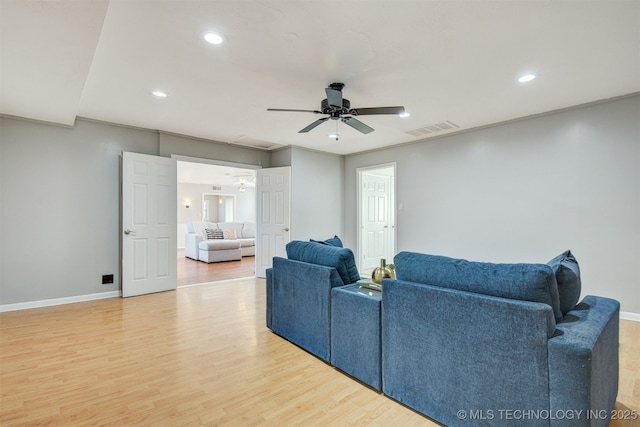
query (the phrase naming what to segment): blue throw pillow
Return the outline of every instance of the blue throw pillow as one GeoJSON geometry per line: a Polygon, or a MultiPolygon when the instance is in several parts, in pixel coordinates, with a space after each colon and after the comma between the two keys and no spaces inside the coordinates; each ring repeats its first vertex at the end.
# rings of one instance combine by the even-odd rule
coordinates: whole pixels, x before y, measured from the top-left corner
{"type": "Polygon", "coordinates": [[[286,246],[287,257],[290,259],[330,267],[335,267],[344,284],[349,284],[357,282],[361,278],[359,274],[356,266],[354,254],[350,249],[332,246],[315,242],[291,241],[286,246]]]}
{"type": "Polygon", "coordinates": [[[323,241],[319,241],[311,239],[310,238],[310,242],[312,242],[338,247],[343,247],[343,244],[340,238],[336,235],[333,236],[335,237],[327,239],[323,241]]]}
{"type": "Polygon", "coordinates": [[[500,297],[527,301],[544,303],[552,307],[556,322],[562,321],[558,292],[558,288],[554,272],[548,264],[496,264],[470,261],[439,256],[409,252],[401,252],[394,257],[397,279],[464,291],[500,297]]]}
{"type": "Polygon", "coordinates": [[[579,266],[577,261],[569,249],[551,260],[547,264],[551,267],[554,272],[558,286],[560,309],[563,315],[572,310],[577,304],[579,300],[581,291],[581,283],[579,266]]]}

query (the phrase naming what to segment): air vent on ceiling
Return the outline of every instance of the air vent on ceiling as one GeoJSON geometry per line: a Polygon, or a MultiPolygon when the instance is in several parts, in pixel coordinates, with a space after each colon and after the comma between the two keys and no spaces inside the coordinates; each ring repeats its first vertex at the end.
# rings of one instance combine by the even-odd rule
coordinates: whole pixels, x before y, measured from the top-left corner
{"type": "Polygon", "coordinates": [[[417,137],[431,134],[440,132],[449,131],[459,128],[459,126],[451,121],[445,120],[445,121],[438,123],[430,125],[407,131],[405,132],[411,135],[417,137]]]}
{"type": "Polygon", "coordinates": [[[276,148],[281,147],[281,145],[265,141],[254,139],[249,138],[242,136],[231,142],[235,144],[243,146],[265,150],[271,150],[276,148]]]}

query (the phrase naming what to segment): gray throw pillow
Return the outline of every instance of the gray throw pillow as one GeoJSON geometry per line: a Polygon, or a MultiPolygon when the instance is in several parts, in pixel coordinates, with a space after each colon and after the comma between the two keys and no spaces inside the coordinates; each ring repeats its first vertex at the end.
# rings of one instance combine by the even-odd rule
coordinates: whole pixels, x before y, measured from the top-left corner
{"type": "Polygon", "coordinates": [[[223,230],[206,228],[205,231],[208,240],[209,239],[223,239],[224,237],[223,230]]]}

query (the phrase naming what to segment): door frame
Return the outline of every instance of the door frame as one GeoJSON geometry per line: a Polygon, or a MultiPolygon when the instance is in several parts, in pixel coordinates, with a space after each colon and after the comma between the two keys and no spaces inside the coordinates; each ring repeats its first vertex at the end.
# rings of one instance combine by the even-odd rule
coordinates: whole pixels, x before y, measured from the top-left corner
{"type": "MultiPolygon", "coordinates": [[[[225,167],[225,166],[234,168],[259,171],[257,170],[263,169],[263,167],[259,165],[248,164],[228,161],[205,158],[195,157],[176,154],[171,154],[171,158],[176,160],[176,162],[180,161],[184,162],[197,163],[221,167],[225,167]]],[[[257,205],[258,201],[257,196],[257,189],[254,201],[256,208],[256,216],[257,214],[257,205]]],[[[222,195],[221,193],[213,193],[211,194],[222,195]]],[[[176,256],[176,269],[178,260],[176,256]]],[[[256,245],[258,245],[257,237],[256,239],[256,245]]],[[[236,219],[234,211],[234,220],[236,219]]],[[[176,229],[178,224],[176,223],[176,229]]],[[[254,263],[256,262],[254,258],[254,263]]],[[[255,271],[255,264],[254,269],[255,271]]]]}
{"type": "MultiPolygon", "coordinates": [[[[370,172],[382,169],[386,169],[393,168],[392,179],[390,202],[391,228],[389,247],[390,255],[394,255],[397,247],[397,209],[396,205],[397,183],[397,162],[386,163],[356,168],[357,180],[356,198],[357,202],[357,219],[356,223],[357,237],[357,261],[358,265],[362,265],[363,255],[363,235],[362,231],[363,227],[362,220],[363,209],[362,190],[364,173],[370,172]]],[[[392,263],[392,257],[386,261],[392,263]]]]}

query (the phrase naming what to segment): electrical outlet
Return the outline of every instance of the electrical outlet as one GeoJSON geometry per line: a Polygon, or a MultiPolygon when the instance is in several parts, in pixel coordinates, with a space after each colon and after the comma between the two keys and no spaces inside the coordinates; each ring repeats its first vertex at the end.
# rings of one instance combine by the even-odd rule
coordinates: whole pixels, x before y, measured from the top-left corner
{"type": "Polygon", "coordinates": [[[102,278],[102,284],[113,284],[114,282],[114,276],[113,274],[109,274],[107,275],[103,275],[102,278]]]}

